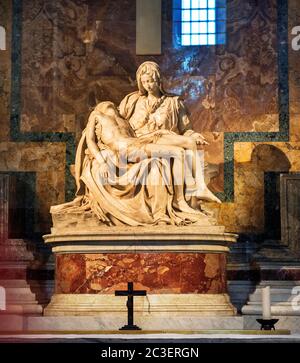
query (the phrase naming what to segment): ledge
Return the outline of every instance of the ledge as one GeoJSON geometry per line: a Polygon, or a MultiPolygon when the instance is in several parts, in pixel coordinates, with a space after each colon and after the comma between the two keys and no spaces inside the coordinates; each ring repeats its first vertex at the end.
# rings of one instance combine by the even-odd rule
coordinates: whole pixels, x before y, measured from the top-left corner
{"type": "Polygon", "coordinates": [[[140,251],[157,252],[171,251],[176,252],[193,252],[214,253],[229,252],[229,248],[231,244],[236,242],[238,235],[230,233],[225,233],[223,226],[191,227],[157,226],[153,227],[101,227],[86,231],[82,230],[66,231],[60,231],[53,228],[51,234],[43,236],[45,243],[51,245],[53,252],[60,253],[109,253],[136,252],[140,251]]]}

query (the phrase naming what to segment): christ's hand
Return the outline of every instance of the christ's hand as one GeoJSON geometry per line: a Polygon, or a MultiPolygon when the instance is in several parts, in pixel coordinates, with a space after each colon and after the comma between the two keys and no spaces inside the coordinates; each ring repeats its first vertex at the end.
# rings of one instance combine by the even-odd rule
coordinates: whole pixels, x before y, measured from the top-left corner
{"type": "Polygon", "coordinates": [[[191,136],[196,142],[197,145],[209,145],[209,144],[206,140],[200,133],[194,132],[191,136]]]}
{"type": "Polygon", "coordinates": [[[109,169],[106,163],[104,162],[103,161],[100,165],[99,170],[100,175],[103,179],[107,179],[109,175],[109,169]]]}

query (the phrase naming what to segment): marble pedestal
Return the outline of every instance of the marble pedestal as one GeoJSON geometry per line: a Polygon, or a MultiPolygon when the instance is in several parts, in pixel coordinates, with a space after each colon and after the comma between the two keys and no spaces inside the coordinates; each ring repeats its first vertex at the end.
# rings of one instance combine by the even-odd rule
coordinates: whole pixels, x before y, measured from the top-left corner
{"type": "Polygon", "coordinates": [[[26,229],[25,227],[24,210],[26,203],[25,197],[26,189],[22,183],[15,176],[0,173],[0,286],[5,289],[5,310],[0,312],[0,325],[4,318],[4,315],[8,315],[8,322],[10,319],[10,314],[40,314],[42,311],[42,306],[37,302],[35,294],[31,290],[27,277],[27,273],[28,267],[34,259],[34,251],[33,244],[27,239],[20,238],[24,235],[26,229]]]}
{"type": "Polygon", "coordinates": [[[270,286],[271,300],[271,313],[275,316],[281,316],[300,317],[300,269],[299,254],[292,251],[280,241],[266,240],[258,251],[253,256],[255,265],[259,272],[259,278],[260,282],[249,296],[247,303],[243,306],[242,311],[243,315],[260,315],[262,311],[262,299],[261,292],[263,287],[270,286]]]}
{"type": "Polygon", "coordinates": [[[30,284],[27,280],[27,274],[28,266],[33,259],[33,255],[29,252],[25,241],[20,239],[5,240],[5,244],[0,244],[0,285],[5,289],[6,295],[6,304],[5,311],[1,312],[0,319],[1,320],[4,314],[41,314],[43,309],[39,302],[36,300],[36,295],[32,290],[30,284]]]}
{"type": "Polygon", "coordinates": [[[224,232],[224,228],[219,226],[191,226],[187,227],[158,226],[150,228],[134,227],[101,227],[86,231],[67,231],[53,228],[51,234],[44,236],[45,242],[52,246],[56,261],[55,284],[55,292],[50,303],[44,310],[44,315],[49,316],[85,315],[98,316],[107,321],[106,326],[110,319],[126,321],[126,298],[114,296],[114,290],[127,289],[127,281],[133,281],[135,289],[147,289],[147,297],[135,297],[135,316],[137,320],[156,322],[155,329],[164,329],[163,320],[170,319],[183,329],[189,329],[189,319],[207,316],[232,316],[237,313],[230,301],[227,291],[226,276],[226,258],[230,244],[236,241],[237,235],[224,232]]]}

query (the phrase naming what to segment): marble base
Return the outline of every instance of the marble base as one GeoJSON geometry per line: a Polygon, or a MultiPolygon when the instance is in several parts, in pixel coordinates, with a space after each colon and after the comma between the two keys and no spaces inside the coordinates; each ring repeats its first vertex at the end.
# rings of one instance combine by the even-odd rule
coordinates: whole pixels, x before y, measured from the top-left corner
{"type": "MultiPolygon", "coordinates": [[[[38,303],[35,293],[33,293],[30,286],[27,281],[28,266],[34,261],[33,243],[27,240],[21,239],[7,239],[2,236],[3,240],[0,243],[0,286],[4,287],[6,292],[6,307],[5,314],[40,314],[43,310],[42,306],[38,303]]],[[[0,229],[8,227],[4,225],[0,225],[0,229]]]]}
{"type": "MultiPolygon", "coordinates": [[[[150,294],[145,297],[134,297],[134,304],[135,318],[145,319],[146,318],[150,320],[155,318],[159,320],[162,319],[172,319],[179,320],[183,317],[188,318],[207,316],[231,316],[235,315],[236,311],[232,305],[227,294],[162,294],[158,295],[150,294]]],[[[49,305],[44,309],[44,316],[74,316],[78,315],[93,316],[99,316],[105,319],[111,319],[126,320],[127,313],[126,302],[128,298],[105,294],[54,294],[49,305]]],[[[159,329],[164,329],[163,324],[159,329]]]]}
{"type": "MultiPolygon", "coordinates": [[[[30,332],[42,333],[49,332],[56,334],[69,332],[74,334],[91,332],[98,333],[105,333],[113,330],[117,331],[124,323],[126,316],[115,317],[91,316],[30,316],[8,315],[0,314],[0,332],[30,332]]],[[[175,318],[171,319],[167,317],[150,318],[146,316],[142,317],[136,317],[135,322],[144,330],[158,330],[162,331],[175,330],[180,331],[219,330],[256,330],[261,328],[255,319],[262,317],[259,315],[247,316],[223,317],[204,317],[186,316],[179,319],[175,318]]],[[[291,331],[291,334],[300,334],[300,317],[282,316],[274,316],[280,320],[276,325],[276,330],[282,329],[291,331]]]]}
{"type": "MultiPolygon", "coordinates": [[[[0,331],[4,332],[15,331],[19,331],[51,332],[55,333],[64,332],[73,332],[77,334],[80,332],[101,332],[105,333],[109,331],[118,331],[124,324],[126,320],[126,314],[123,316],[116,317],[94,316],[59,316],[55,317],[51,316],[33,316],[29,317],[7,316],[0,317],[0,331]]],[[[162,316],[154,318],[147,316],[139,317],[137,316],[134,322],[144,330],[165,331],[183,331],[216,330],[243,330],[243,317],[204,317],[186,316],[179,319],[175,318],[171,319],[162,316]]]]}
{"type": "Polygon", "coordinates": [[[105,320],[117,319],[118,323],[122,321],[123,326],[126,322],[126,298],[113,296],[115,291],[127,289],[127,282],[132,281],[135,289],[147,290],[147,297],[135,297],[134,310],[137,321],[149,321],[148,326],[157,321],[151,329],[164,329],[163,319],[179,322],[174,329],[188,329],[188,320],[205,316],[232,316],[236,314],[236,310],[230,302],[226,287],[226,256],[230,246],[237,239],[237,235],[224,232],[224,226],[202,226],[181,227],[167,226],[143,227],[100,227],[86,231],[75,229],[72,233],[69,229],[64,231],[57,222],[49,235],[44,236],[45,242],[51,246],[56,258],[55,277],[55,293],[44,311],[45,316],[69,316],[73,315],[98,316],[105,320]]]}
{"type": "Polygon", "coordinates": [[[36,299],[36,295],[32,292],[30,287],[25,280],[15,280],[1,281],[0,279],[0,286],[4,286],[6,293],[6,307],[5,314],[41,314],[43,310],[42,306],[38,303],[36,299]]]}
{"type": "Polygon", "coordinates": [[[7,313],[2,311],[1,313],[0,311],[0,332],[7,331],[22,331],[26,330],[25,321],[29,318],[24,315],[11,314],[7,314],[7,313]]]}

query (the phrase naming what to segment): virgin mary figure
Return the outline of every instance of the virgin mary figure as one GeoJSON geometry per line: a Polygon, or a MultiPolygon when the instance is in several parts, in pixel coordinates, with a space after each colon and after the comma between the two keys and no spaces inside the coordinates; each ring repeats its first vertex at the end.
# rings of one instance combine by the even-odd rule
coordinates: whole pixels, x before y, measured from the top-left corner
{"type": "MultiPolygon", "coordinates": [[[[133,92],[126,96],[121,102],[119,106],[119,110],[121,115],[124,119],[128,120],[137,137],[145,135],[156,130],[168,130],[177,134],[193,138],[198,145],[207,145],[208,143],[202,135],[192,129],[192,125],[189,119],[187,111],[181,98],[166,92],[163,87],[160,68],[157,63],[150,61],[146,61],[140,65],[136,73],[136,78],[138,87],[138,91],[133,92]]],[[[203,186],[193,198],[193,202],[200,206],[201,200],[220,203],[220,200],[209,190],[204,181],[204,175],[201,176],[201,183],[203,186]]]]}

